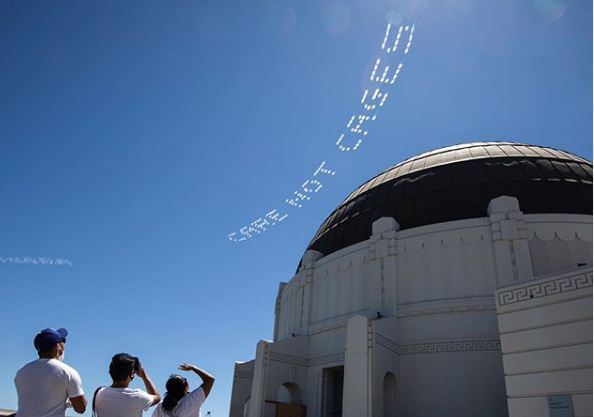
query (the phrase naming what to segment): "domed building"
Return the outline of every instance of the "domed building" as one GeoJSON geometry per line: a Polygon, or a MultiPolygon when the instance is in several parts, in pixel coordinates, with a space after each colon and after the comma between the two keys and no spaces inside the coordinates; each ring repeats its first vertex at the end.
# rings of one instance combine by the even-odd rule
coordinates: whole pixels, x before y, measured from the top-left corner
{"type": "Polygon", "coordinates": [[[387,417],[566,416],[591,415],[592,393],[592,162],[558,149],[507,142],[480,142],[451,146],[412,157],[384,171],[354,190],[324,221],[303,254],[294,277],[280,284],[276,303],[273,341],[259,341],[254,360],[236,363],[229,417],[387,417]]]}

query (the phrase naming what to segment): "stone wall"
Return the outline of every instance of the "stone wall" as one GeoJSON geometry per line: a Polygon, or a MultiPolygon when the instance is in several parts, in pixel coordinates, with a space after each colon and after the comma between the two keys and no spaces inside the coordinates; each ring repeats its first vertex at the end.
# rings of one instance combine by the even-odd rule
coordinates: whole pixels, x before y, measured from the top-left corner
{"type": "Polygon", "coordinates": [[[592,267],[543,277],[532,281],[499,289],[496,294],[498,318],[507,390],[510,417],[546,416],[551,415],[592,416],[592,267]],[[556,401],[558,407],[572,408],[572,414],[551,414],[548,401],[556,401]]]}

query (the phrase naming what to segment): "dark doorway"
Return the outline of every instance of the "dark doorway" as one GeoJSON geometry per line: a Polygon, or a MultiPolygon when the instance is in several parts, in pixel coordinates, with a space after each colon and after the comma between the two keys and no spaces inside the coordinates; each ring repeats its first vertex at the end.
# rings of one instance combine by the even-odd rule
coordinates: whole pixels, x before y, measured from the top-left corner
{"type": "Polygon", "coordinates": [[[329,368],[324,369],[322,412],[323,417],[342,417],[343,386],[344,384],[344,366],[329,368]]]}

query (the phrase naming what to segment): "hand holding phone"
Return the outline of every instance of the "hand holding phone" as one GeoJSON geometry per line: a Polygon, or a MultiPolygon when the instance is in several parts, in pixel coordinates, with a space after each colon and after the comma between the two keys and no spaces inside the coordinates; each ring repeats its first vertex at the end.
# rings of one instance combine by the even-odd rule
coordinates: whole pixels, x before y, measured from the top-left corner
{"type": "Polygon", "coordinates": [[[135,356],[134,361],[134,371],[140,378],[144,378],[145,374],[145,373],[139,358],[135,356]]]}

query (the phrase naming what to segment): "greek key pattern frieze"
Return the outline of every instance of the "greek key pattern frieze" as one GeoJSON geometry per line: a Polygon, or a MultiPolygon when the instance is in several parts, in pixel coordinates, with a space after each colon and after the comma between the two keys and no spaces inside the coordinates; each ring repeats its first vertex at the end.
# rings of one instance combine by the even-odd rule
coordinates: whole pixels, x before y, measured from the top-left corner
{"type": "Polygon", "coordinates": [[[551,295],[578,290],[583,288],[592,287],[592,270],[584,273],[557,278],[542,282],[534,283],[520,287],[516,287],[508,290],[503,290],[498,293],[498,304],[501,306],[512,304],[532,299],[545,297],[551,295]]]}
{"type": "Polygon", "coordinates": [[[344,352],[335,353],[331,354],[323,355],[311,358],[308,363],[309,366],[317,366],[329,363],[344,362],[344,352]]]}
{"type": "Polygon", "coordinates": [[[405,344],[399,344],[377,333],[375,339],[377,344],[394,353],[399,355],[414,354],[437,353],[457,352],[476,351],[501,351],[501,345],[499,340],[463,340],[425,343],[405,344]]]}
{"type": "Polygon", "coordinates": [[[235,377],[237,378],[252,379],[253,379],[253,372],[249,371],[236,371],[235,373],[235,377]]]}
{"type": "Polygon", "coordinates": [[[425,343],[401,345],[400,355],[413,354],[436,353],[456,352],[479,351],[501,351],[501,345],[499,340],[464,340],[462,341],[451,341],[445,342],[425,343]]]}
{"type": "Polygon", "coordinates": [[[278,353],[279,352],[269,352],[268,359],[272,361],[293,365],[305,367],[313,366],[317,366],[325,364],[330,363],[344,362],[344,352],[341,352],[323,355],[307,359],[307,358],[296,356],[278,353]]]}
{"type": "Polygon", "coordinates": [[[276,352],[270,352],[268,358],[272,361],[284,363],[292,365],[307,367],[308,366],[308,362],[307,358],[280,353],[276,352]]]}

